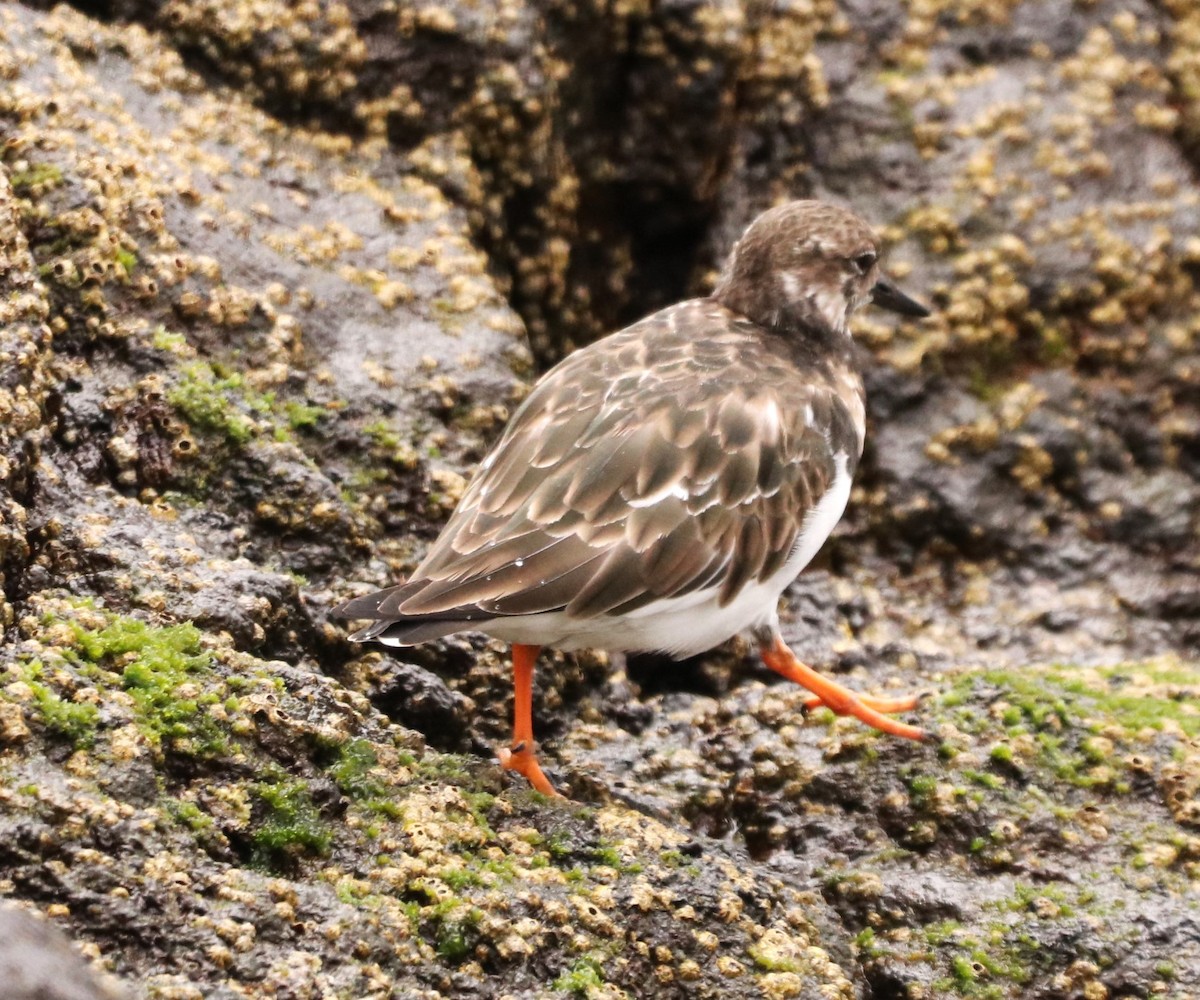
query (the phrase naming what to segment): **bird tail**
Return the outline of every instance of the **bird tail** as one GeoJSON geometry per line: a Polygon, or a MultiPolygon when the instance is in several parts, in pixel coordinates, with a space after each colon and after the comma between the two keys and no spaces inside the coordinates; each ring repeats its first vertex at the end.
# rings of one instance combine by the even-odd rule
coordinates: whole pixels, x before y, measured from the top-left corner
{"type": "Polygon", "coordinates": [[[350,600],[332,609],[331,616],[350,619],[375,619],[372,623],[348,637],[353,642],[375,641],[391,646],[413,645],[474,628],[487,621],[494,619],[495,615],[474,606],[469,606],[430,613],[404,614],[398,611],[399,606],[408,598],[422,589],[427,583],[422,579],[350,600]]]}
{"type": "Polygon", "coordinates": [[[427,618],[415,616],[408,618],[380,620],[350,635],[349,640],[355,642],[365,642],[372,641],[391,646],[405,646],[414,645],[478,627],[479,623],[461,619],[427,618]]]}

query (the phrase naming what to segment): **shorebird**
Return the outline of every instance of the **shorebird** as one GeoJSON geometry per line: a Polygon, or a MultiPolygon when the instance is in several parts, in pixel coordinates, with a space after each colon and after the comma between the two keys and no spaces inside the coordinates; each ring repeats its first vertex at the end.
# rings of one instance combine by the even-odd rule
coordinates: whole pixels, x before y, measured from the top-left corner
{"type": "Polygon", "coordinates": [[[537,761],[531,707],[534,668],[541,646],[695,655],[749,630],[768,666],[812,692],[805,707],[826,706],[895,736],[922,740],[924,730],[889,717],[916,707],[918,697],[879,699],[856,694],[800,662],[780,637],[777,599],[822,546],[845,509],[865,437],[864,390],[847,324],[852,311],[869,302],[905,316],[924,317],[929,310],[895,288],[880,272],[880,243],[868,225],[846,209],[815,201],[792,201],[760,214],[737,242],[711,295],[675,304],[571,354],[538,381],[482,464],[443,531],[406,583],[342,603],[333,614],[374,621],[350,639],[406,646],[462,631],[482,632],[512,644],[515,694],[513,742],[497,754],[503,767],[517,771],[544,794],[557,795],[537,761]]]}

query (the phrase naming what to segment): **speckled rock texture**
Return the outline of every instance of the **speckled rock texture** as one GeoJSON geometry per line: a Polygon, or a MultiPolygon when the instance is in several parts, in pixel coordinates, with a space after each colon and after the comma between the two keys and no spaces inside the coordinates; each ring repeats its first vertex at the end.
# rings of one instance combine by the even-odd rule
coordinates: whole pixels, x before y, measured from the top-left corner
{"type": "Polygon", "coordinates": [[[713,0],[346,2],[104,0],[67,7],[0,4],[0,895],[65,931],[105,980],[61,975],[48,996],[167,998],[705,997],[1182,999],[1200,995],[1200,202],[1200,20],[1189,3],[713,0]],[[550,803],[502,775],[491,758],[511,711],[504,649],[467,635],[388,655],[348,644],[329,607],[402,576],[418,559],[538,368],[617,324],[710,286],[715,268],[746,221],[773,201],[804,195],[841,199],[881,226],[893,275],[938,311],[918,326],[867,315],[858,323],[873,419],[864,464],[844,525],[784,600],[785,633],[801,655],[862,690],[929,690],[919,714],[940,739],[915,747],[802,707],[741,642],[680,665],[655,657],[544,656],[535,711],[547,769],[575,801],[550,803]]]}

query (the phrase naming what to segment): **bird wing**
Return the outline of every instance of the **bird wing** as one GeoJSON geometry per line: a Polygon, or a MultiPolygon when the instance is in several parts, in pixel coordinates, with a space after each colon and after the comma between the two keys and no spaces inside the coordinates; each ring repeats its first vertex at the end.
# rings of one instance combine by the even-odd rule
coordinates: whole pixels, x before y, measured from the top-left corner
{"type": "Polygon", "coordinates": [[[854,440],[851,470],[859,455],[850,412],[829,377],[806,377],[754,335],[759,328],[702,299],[664,311],[569,357],[538,383],[474,478],[447,525],[407,585],[351,602],[345,613],[383,619],[413,615],[476,618],[560,611],[581,618],[627,613],[656,600],[711,589],[727,604],[751,581],[766,579],[782,567],[796,544],[805,516],[832,484],[838,469],[832,440],[854,440]]]}

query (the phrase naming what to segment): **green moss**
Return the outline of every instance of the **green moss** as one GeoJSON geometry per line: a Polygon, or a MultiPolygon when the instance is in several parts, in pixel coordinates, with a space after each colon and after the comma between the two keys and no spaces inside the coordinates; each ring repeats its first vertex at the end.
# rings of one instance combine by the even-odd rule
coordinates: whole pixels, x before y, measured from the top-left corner
{"type": "Polygon", "coordinates": [[[483,916],[483,911],[475,907],[465,908],[459,900],[446,900],[430,908],[429,916],[433,924],[436,951],[440,957],[451,962],[458,962],[471,953],[479,939],[478,925],[483,916]]]}
{"type": "MultiPolygon", "coordinates": [[[[1001,911],[1024,913],[1036,912],[1036,902],[1040,900],[1048,900],[1056,905],[1057,909],[1052,919],[1061,919],[1073,916],[1075,912],[1074,904],[1066,889],[1052,884],[1042,884],[1036,885],[1018,882],[1014,887],[1012,895],[1006,899],[987,904],[1001,911]]],[[[1092,893],[1089,898],[1095,898],[1092,893]]],[[[1043,916],[1038,919],[1048,919],[1043,916]]]]}
{"type": "MultiPolygon", "coordinates": [[[[1134,732],[1143,728],[1161,729],[1165,721],[1169,720],[1177,724],[1190,737],[1200,736],[1200,716],[1187,710],[1192,699],[1171,697],[1143,691],[1128,694],[1123,692],[1125,678],[1132,668],[1126,667],[1114,667],[1099,671],[1107,686],[1100,689],[1086,685],[1083,681],[1067,677],[1059,678],[1064,691],[1093,703],[1098,714],[1115,721],[1134,732]]],[[[1194,675],[1183,680],[1171,668],[1140,665],[1132,669],[1139,673],[1148,673],[1152,681],[1165,688],[1176,686],[1190,687],[1192,691],[1200,690],[1200,685],[1194,675]]]]}
{"type": "Polygon", "coordinates": [[[1050,730],[1056,733],[1072,722],[1072,715],[1065,701],[1054,693],[1051,687],[1045,682],[1060,680],[1057,676],[1038,673],[1020,674],[996,671],[983,673],[981,679],[985,682],[1007,690],[1011,704],[1002,713],[1001,721],[1007,729],[1021,732],[1050,730]]]}
{"type": "Polygon", "coordinates": [[[418,780],[444,784],[464,785],[470,783],[470,768],[475,759],[460,754],[440,753],[429,753],[416,762],[414,766],[418,780]]]}
{"type": "Polygon", "coordinates": [[[329,769],[330,775],[342,790],[352,797],[359,798],[369,795],[382,794],[383,790],[382,783],[370,773],[378,764],[377,756],[369,741],[358,737],[347,742],[338,748],[338,759],[329,769]]]}
{"type": "Polygon", "coordinates": [[[962,931],[962,925],[958,920],[948,919],[925,925],[922,929],[926,942],[933,946],[938,946],[955,940],[962,931]]]}
{"type": "Polygon", "coordinates": [[[238,374],[218,379],[211,366],[201,361],[183,367],[181,381],[167,392],[168,399],[190,426],[200,432],[216,435],[237,446],[247,444],[258,431],[258,424],[244,412],[247,407],[244,396],[244,381],[238,374]]]}
{"type": "MultiPolygon", "coordinates": [[[[1018,769],[1045,787],[1054,782],[1113,795],[1128,794],[1132,785],[1120,769],[1122,729],[1131,736],[1144,729],[1178,729],[1189,736],[1200,734],[1200,716],[1194,713],[1189,695],[1200,687],[1191,671],[1168,659],[1105,668],[1029,667],[1019,671],[993,671],[961,677],[942,704],[953,711],[954,725],[989,742],[988,758],[996,773],[963,769],[964,777],[991,791],[1019,796],[1021,790],[1003,781],[1001,776],[1018,769]],[[967,705],[983,696],[1002,704],[998,717],[971,713],[967,705]],[[1013,748],[1018,742],[1024,747],[1018,758],[1013,748]]],[[[915,781],[910,788],[916,806],[923,801],[915,781]]]]}
{"type": "Polygon", "coordinates": [[[164,805],[167,812],[174,820],[199,835],[206,836],[214,830],[214,822],[212,818],[193,802],[179,799],[170,798],[165,801],[164,805]]]}
{"type": "Polygon", "coordinates": [[[600,961],[589,954],[578,960],[553,983],[553,989],[582,997],[588,996],[591,990],[602,988],[605,984],[600,961]]]}
{"type": "Polygon", "coordinates": [[[551,858],[555,860],[567,860],[575,854],[575,846],[571,837],[567,832],[559,830],[552,833],[545,841],[546,848],[551,858]]]}
{"type": "Polygon", "coordinates": [[[337,749],[337,761],[328,768],[329,775],[346,795],[369,811],[390,818],[398,818],[403,812],[395,801],[392,788],[375,772],[378,767],[378,758],[370,742],[365,739],[358,738],[349,741],[337,749]]]}
{"type": "Polygon", "coordinates": [[[989,753],[989,758],[994,762],[1005,764],[1011,764],[1013,761],[1013,754],[1012,747],[1007,744],[999,743],[992,747],[989,753]]]}
{"type": "Polygon", "coordinates": [[[909,785],[910,797],[915,807],[923,806],[931,801],[936,791],[937,785],[937,778],[930,775],[918,775],[909,779],[909,785]]]}
{"type": "Polygon", "coordinates": [[[951,964],[951,970],[953,978],[960,987],[974,982],[977,977],[973,969],[971,960],[964,956],[960,955],[953,958],[951,964]]]}
{"type": "Polygon", "coordinates": [[[28,169],[11,174],[9,180],[14,193],[19,196],[27,195],[34,186],[49,187],[53,187],[63,183],[63,174],[60,168],[52,164],[31,164],[28,169]]]}
{"type": "Polygon", "coordinates": [[[295,401],[289,401],[284,404],[283,408],[288,425],[294,430],[309,430],[315,427],[326,412],[324,407],[311,405],[295,401]]]}
{"type": "Polygon", "coordinates": [[[362,426],[362,432],[367,436],[379,447],[388,451],[394,451],[402,444],[400,436],[386,420],[380,419],[362,426]]]}
{"type": "Polygon", "coordinates": [[[495,796],[487,792],[464,789],[462,795],[471,816],[476,826],[491,835],[493,831],[490,823],[489,814],[495,803],[495,796]]]}
{"type": "Polygon", "coordinates": [[[302,780],[288,778],[281,773],[272,780],[256,783],[251,790],[263,809],[262,819],[256,822],[251,837],[252,849],[251,866],[270,871],[277,871],[304,855],[326,855],[330,848],[332,838],[316,807],[306,784],[302,780]]]}
{"type": "Polygon", "coordinates": [[[797,962],[789,958],[783,958],[769,953],[763,949],[760,942],[757,942],[747,950],[757,967],[767,972],[801,972],[800,966],[797,962]]]}
{"type": "Polygon", "coordinates": [[[41,681],[43,666],[40,661],[34,660],[25,665],[25,680],[33,693],[34,702],[42,722],[48,731],[67,740],[77,748],[90,747],[95,739],[99,713],[95,704],[66,701],[41,681]]]}
{"type": "Polygon", "coordinates": [[[981,772],[969,769],[965,769],[962,773],[967,779],[988,789],[996,789],[1002,787],[1004,784],[1003,780],[996,775],[985,772],[981,772]]]}
{"type": "Polygon", "coordinates": [[[124,248],[118,248],[115,255],[117,263],[119,264],[127,275],[132,274],[138,262],[138,258],[136,254],[124,248]]]}
{"type": "Polygon", "coordinates": [[[1190,711],[1189,698],[1174,697],[1173,688],[1196,689],[1200,686],[1193,672],[1168,662],[1152,662],[1123,664],[1090,671],[1086,678],[1068,666],[1034,669],[1020,673],[990,671],[982,675],[982,679],[1009,692],[1012,705],[1003,719],[1006,725],[1056,730],[1085,716],[1095,716],[1135,731],[1145,728],[1161,729],[1169,719],[1190,736],[1200,735],[1200,715],[1190,711]],[[1149,683],[1131,690],[1130,677],[1137,675],[1149,683]]]}
{"type": "Polygon", "coordinates": [[[948,975],[934,981],[933,986],[938,992],[980,1000],[998,1000],[1015,995],[1013,987],[1022,987],[1032,979],[1029,964],[1037,953],[1039,945],[1025,934],[1013,934],[1006,928],[1000,928],[985,941],[964,935],[957,922],[948,921],[926,928],[926,938],[937,953],[944,957],[948,975]]]}
{"type": "Polygon", "coordinates": [[[519,873],[517,866],[509,857],[498,859],[484,859],[479,864],[479,870],[493,875],[502,882],[514,881],[519,873]]]}
{"type": "Polygon", "coordinates": [[[160,325],[153,331],[151,343],[155,349],[170,353],[181,353],[187,346],[187,339],[181,334],[170,331],[160,325]]]}
{"type": "Polygon", "coordinates": [[[861,957],[868,960],[879,957],[887,953],[886,949],[882,947],[874,929],[867,926],[854,937],[854,945],[861,957]]]}
{"type": "Polygon", "coordinates": [[[379,894],[372,892],[368,883],[354,878],[343,878],[335,884],[335,894],[338,900],[345,904],[368,909],[376,909],[382,904],[384,897],[379,894]]]}
{"type": "Polygon", "coordinates": [[[228,736],[207,709],[221,699],[215,692],[198,691],[198,683],[212,668],[211,655],[200,648],[200,633],[191,623],[155,629],[136,619],[115,616],[102,630],[87,630],[75,624],[76,647],[85,662],[119,672],[123,686],[134,701],[136,725],[152,745],[205,758],[227,752],[228,736]]]}
{"type": "Polygon", "coordinates": [[[477,872],[464,868],[458,868],[442,872],[439,877],[452,889],[457,892],[465,888],[483,885],[483,880],[477,872]]]}

